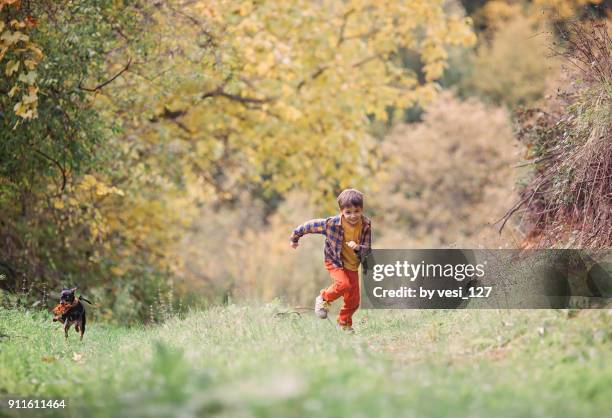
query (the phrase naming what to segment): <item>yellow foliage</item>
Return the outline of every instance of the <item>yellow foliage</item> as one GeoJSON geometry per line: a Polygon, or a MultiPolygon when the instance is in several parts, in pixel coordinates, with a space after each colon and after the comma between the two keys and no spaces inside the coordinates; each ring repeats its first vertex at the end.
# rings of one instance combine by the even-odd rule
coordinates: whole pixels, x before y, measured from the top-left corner
{"type": "MultiPolygon", "coordinates": [[[[19,82],[29,86],[28,95],[23,95],[21,100],[17,102],[13,105],[13,111],[24,120],[36,118],[38,115],[37,111],[38,99],[38,89],[36,85],[37,74],[34,70],[43,58],[43,54],[39,47],[30,41],[30,37],[26,33],[22,32],[28,29],[28,24],[24,21],[16,19],[12,19],[7,27],[6,22],[0,22],[0,64],[9,50],[16,58],[8,61],[4,67],[4,74],[8,77],[12,77],[17,73],[17,79],[7,94],[9,98],[13,98],[15,94],[19,89],[19,82]],[[18,71],[22,68],[21,72],[18,71]]],[[[6,7],[10,7],[16,10],[20,9],[21,5],[20,1],[12,0],[0,0],[0,11],[6,7]]],[[[15,130],[19,122],[14,127],[15,130]]]]}
{"type": "Polygon", "coordinates": [[[19,67],[19,61],[10,60],[6,65],[5,71],[5,75],[9,76],[13,73],[17,71],[19,67]]]}
{"type": "Polygon", "coordinates": [[[377,2],[352,0],[347,2],[298,0],[285,2],[269,1],[262,2],[215,0],[204,2],[174,0],[154,10],[160,65],[174,69],[171,77],[159,76],[158,65],[149,65],[140,69],[147,77],[119,79],[107,91],[114,99],[99,101],[101,111],[110,115],[129,84],[131,93],[126,102],[130,114],[141,116],[126,125],[127,136],[133,135],[156,149],[159,145],[172,143],[181,171],[191,170],[212,189],[208,202],[235,195],[238,189],[254,183],[273,193],[295,188],[319,189],[315,198],[333,194],[338,185],[351,178],[354,185],[364,184],[363,167],[370,163],[376,144],[368,134],[370,115],[385,121],[389,106],[404,107],[433,100],[437,89],[436,81],[445,70],[447,45],[472,45],[475,41],[470,19],[444,13],[444,1],[377,2]],[[393,58],[405,47],[418,53],[424,65],[425,80],[423,84],[393,58]],[[206,33],[194,22],[206,22],[206,33]]]}
{"type": "Polygon", "coordinates": [[[93,175],[87,174],[74,183],[68,182],[62,195],[54,199],[52,203],[53,208],[62,212],[66,225],[72,225],[81,224],[86,226],[89,233],[89,241],[94,242],[102,242],[107,239],[110,233],[117,231],[109,227],[111,223],[118,228],[123,226],[112,220],[112,212],[116,207],[116,202],[108,203],[108,197],[112,195],[124,196],[124,192],[116,187],[107,184],[93,175]]]}

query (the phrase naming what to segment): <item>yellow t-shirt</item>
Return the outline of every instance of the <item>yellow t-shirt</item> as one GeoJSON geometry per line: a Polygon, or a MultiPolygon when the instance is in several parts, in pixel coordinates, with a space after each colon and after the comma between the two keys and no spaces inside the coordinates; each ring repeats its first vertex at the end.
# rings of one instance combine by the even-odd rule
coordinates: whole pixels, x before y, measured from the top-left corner
{"type": "Polygon", "coordinates": [[[359,244],[359,240],[362,229],[362,220],[360,219],[358,223],[353,226],[348,223],[342,215],[341,222],[344,234],[344,238],[341,250],[341,256],[344,268],[354,271],[358,271],[360,260],[357,253],[347,245],[347,242],[354,241],[359,244]]]}

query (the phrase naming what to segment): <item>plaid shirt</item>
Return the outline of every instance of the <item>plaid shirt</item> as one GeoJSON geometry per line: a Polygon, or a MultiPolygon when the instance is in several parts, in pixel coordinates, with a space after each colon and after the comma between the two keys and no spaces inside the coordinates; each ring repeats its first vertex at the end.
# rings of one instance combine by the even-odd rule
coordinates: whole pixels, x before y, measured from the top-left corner
{"type": "MultiPolygon", "coordinates": [[[[344,237],[344,232],[341,223],[341,214],[323,219],[314,219],[306,222],[294,229],[289,241],[296,242],[304,235],[310,233],[315,233],[322,234],[326,236],[324,251],[325,260],[329,260],[335,267],[343,268],[343,264],[341,256],[341,250],[344,237]]],[[[371,248],[371,221],[366,217],[362,215],[362,229],[359,242],[360,248],[356,250],[362,262],[369,252],[371,248]]]]}

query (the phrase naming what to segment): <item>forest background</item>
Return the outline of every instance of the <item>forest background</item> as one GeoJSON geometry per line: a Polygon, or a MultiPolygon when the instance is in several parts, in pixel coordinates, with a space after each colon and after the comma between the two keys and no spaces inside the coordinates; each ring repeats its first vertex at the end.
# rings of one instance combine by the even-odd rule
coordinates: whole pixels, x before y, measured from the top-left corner
{"type": "Polygon", "coordinates": [[[50,1],[0,0],[0,304],[51,307],[61,286],[73,286],[96,303],[95,318],[117,323],[156,322],[190,306],[223,304],[235,300],[280,298],[290,303],[306,304],[327,281],[322,261],[322,238],[307,237],[297,252],[288,247],[291,230],[304,220],[336,214],[335,195],[345,187],[356,187],[366,194],[366,214],[373,219],[373,245],[377,248],[424,248],[609,247],[612,242],[612,190],[610,16],[609,2],[580,0],[407,1],[384,5],[374,1],[209,1],[169,0],[147,1],[50,1]]]}

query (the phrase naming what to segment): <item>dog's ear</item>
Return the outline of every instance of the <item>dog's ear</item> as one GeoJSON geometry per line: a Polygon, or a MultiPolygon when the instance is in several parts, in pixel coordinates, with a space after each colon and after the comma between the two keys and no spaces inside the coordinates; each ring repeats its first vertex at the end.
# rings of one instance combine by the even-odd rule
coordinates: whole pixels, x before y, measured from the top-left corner
{"type": "Polygon", "coordinates": [[[73,292],[78,289],[76,288],[78,287],[73,287],[75,288],[71,288],[70,291],[73,292]]]}

